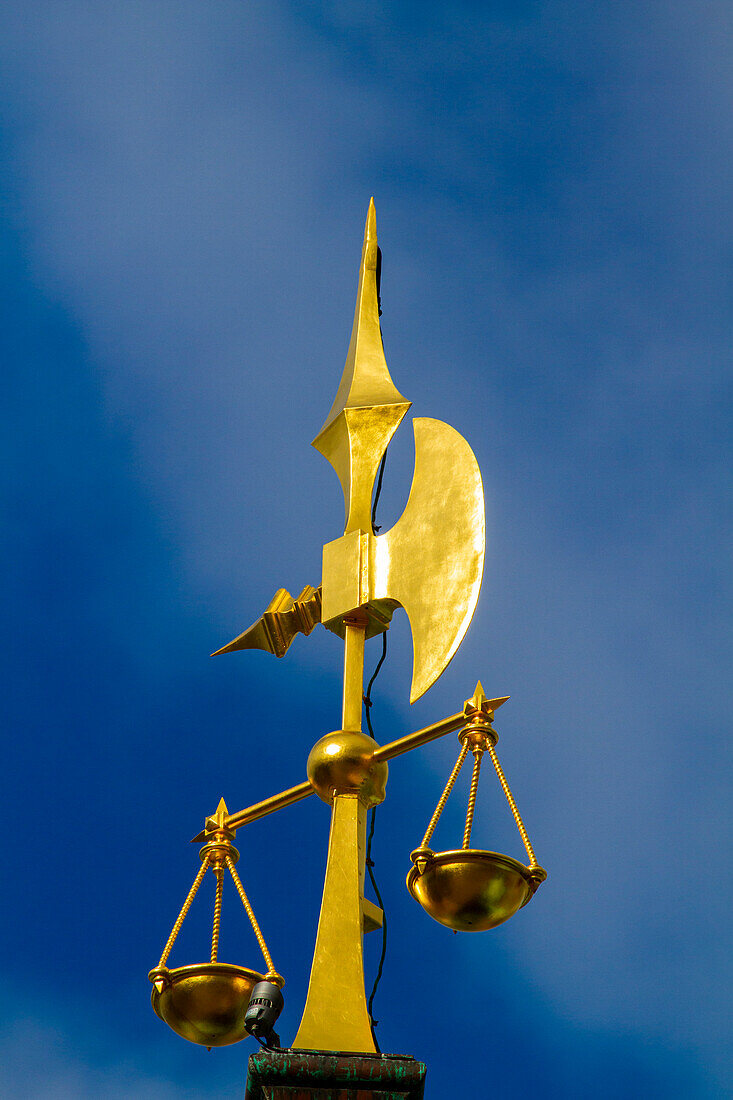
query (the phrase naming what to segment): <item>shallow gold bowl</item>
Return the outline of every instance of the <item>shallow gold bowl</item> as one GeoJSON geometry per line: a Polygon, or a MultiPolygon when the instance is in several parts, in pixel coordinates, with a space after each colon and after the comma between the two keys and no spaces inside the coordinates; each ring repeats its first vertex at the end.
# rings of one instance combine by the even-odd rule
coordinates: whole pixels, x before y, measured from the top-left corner
{"type": "Polygon", "coordinates": [[[428,857],[422,875],[414,865],[407,877],[407,886],[410,893],[433,919],[455,931],[483,931],[497,926],[507,920],[529,901],[535,891],[537,883],[526,866],[511,857],[489,851],[466,849],[432,854],[428,857]]]}
{"type": "Polygon", "coordinates": [[[151,979],[154,983],[151,999],[154,1010],[175,1032],[189,1041],[209,1047],[229,1045],[247,1037],[244,1020],[253,986],[264,979],[262,975],[252,970],[226,963],[207,963],[186,966],[170,970],[164,968],[151,972],[151,979]]]}

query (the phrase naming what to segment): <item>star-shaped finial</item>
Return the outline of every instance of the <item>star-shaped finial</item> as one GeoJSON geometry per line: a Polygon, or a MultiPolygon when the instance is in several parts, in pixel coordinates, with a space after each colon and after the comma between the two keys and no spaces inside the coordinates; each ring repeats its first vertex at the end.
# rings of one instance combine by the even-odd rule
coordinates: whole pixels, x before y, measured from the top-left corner
{"type": "Polygon", "coordinates": [[[224,828],[229,812],[227,806],[223,797],[221,797],[214,818],[219,828],[224,828]]]}
{"type": "Polygon", "coordinates": [[[229,813],[226,803],[223,797],[219,801],[215,814],[207,816],[205,820],[205,829],[192,839],[192,843],[199,843],[210,841],[213,833],[224,830],[232,836],[234,836],[234,830],[228,830],[226,823],[229,813]]]}
{"type": "Polygon", "coordinates": [[[482,717],[488,721],[492,721],[494,711],[497,709],[510,698],[509,696],[496,698],[492,699],[488,699],[480,681],[478,681],[472,698],[465,701],[464,708],[464,713],[467,719],[473,719],[482,717]]]}

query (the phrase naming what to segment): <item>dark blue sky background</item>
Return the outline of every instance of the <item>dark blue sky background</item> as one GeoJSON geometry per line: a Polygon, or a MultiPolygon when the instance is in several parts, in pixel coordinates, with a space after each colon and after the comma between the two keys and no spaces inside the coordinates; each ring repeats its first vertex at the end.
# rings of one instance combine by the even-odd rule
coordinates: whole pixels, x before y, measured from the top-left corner
{"type": "MultiPolygon", "coordinates": [[[[309,445],[333,400],[347,348],[366,203],[375,195],[383,261],[383,334],[392,377],[418,414],[446,419],[470,441],[483,472],[487,501],[488,565],[479,609],[456,661],[423,700],[409,708],[410,634],[397,615],[372,714],[384,742],[458,709],[479,676],[490,694],[512,694],[498,721],[501,758],[549,881],[516,919],[489,934],[455,937],[429,920],[407,895],[403,879],[457,750],[453,737],[394,763],[374,847],[390,927],[389,954],[376,1008],[382,1048],[426,1059],[429,1097],[718,1097],[726,1094],[730,972],[728,806],[730,638],[730,294],[733,143],[731,13],[729,3],[356,3],[32,2],[3,4],[0,22],[4,383],[3,486],[5,825],[0,1091],[8,1098],[241,1097],[248,1045],[207,1053],[172,1035],[150,1011],[148,978],[198,864],[189,840],[223,793],[233,810],[302,779],[310,744],[339,723],[340,646],[320,628],[279,662],[261,653],[207,657],[258,615],[276,588],[319,583],[321,544],[341,534],[342,496],[333,471],[309,445]]],[[[287,988],[281,1034],[292,1040],[304,1001],[324,866],[329,815],[315,798],[239,833],[240,870],[287,988]]],[[[521,858],[521,844],[497,785],[485,776],[474,841],[521,858]]],[[[404,507],[411,476],[411,430],[405,424],[390,450],[379,521],[389,526],[404,507]]],[[[225,899],[222,957],[257,967],[257,949],[233,891],[225,899]]],[[[204,960],[211,906],[201,900],[185,924],[172,963],[204,960]]],[[[460,840],[462,788],[434,840],[450,848],[460,840]]],[[[379,947],[367,938],[369,985],[379,947]]]]}

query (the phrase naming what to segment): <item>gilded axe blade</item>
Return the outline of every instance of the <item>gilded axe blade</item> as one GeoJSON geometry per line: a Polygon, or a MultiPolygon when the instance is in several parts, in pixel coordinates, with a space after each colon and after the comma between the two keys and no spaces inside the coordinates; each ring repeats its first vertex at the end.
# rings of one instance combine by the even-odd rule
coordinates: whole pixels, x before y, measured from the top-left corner
{"type": "Polygon", "coordinates": [[[391,599],[404,608],[410,622],[413,644],[413,671],[410,701],[414,702],[428,690],[446,668],[462,642],[478,602],[485,557],[484,493],[479,468],[472,450],[464,438],[448,424],[428,417],[413,419],[415,442],[415,471],[408,502],[401,517],[388,533],[375,537],[372,545],[373,563],[370,568],[375,600],[391,599]]]}
{"type": "Polygon", "coordinates": [[[343,636],[347,618],[355,616],[364,622],[367,638],[387,629],[395,607],[403,606],[410,621],[413,639],[413,674],[410,700],[414,702],[435,682],[458,649],[475,610],[482,578],[485,544],[483,490],[478,465],[465,439],[447,423],[427,418],[414,419],[416,455],[414,479],[405,512],[389,533],[375,537],[371,527],[372,488],[380,459],[411,404],[394,386],[386,363],[380,330],[378,280],[379,255],[373,199],[368,206],[352,335],[340,386],[326,421],[313,443],[335,468],[341,482],[346,504],[345,535],[324,547],[323,568],[322,621],[332,631],[343,636]]]}
{"type": "Polygon", "coordinates": [[[335,468],[344,491],[346,514],[344,536],[324,546],[322,590],[306,587],[295,600],[281,588],[258,621],[217,653],[259,647],[281,658],[298,632],[308,634],[318,621],[343,638],[348,621],[363,623],[366,638],[387,630],[394,610],[401,605],[409,617],[413,640],[411,703],[424,694],[443,672],[461,644],[477,604],[485,555],[484,495],[479,468],[467,441],[451,426],[430,418],[415,418],[415,471],[408,502],[401,518],[389,532],[375,537],[371,529],[371,503],[374,478],[385,449],[411,404],[395,387],[386,364],[380,329],[378,281],[379,257],[373,199],[367,213],[351,339],[340,386],[322,429],[312,443],[335,468]]]}
{"type": "Polygon", "coordinates": [[[466,440],[448,424],[431,418],[414,418],[415,470],[408,502],[401,517],[389,532],[378,536],[362,530],[350,532],[323,547],[322,623],[330,630],[342,636],[345,620],[362,615],[368,637],[387,629],[394,609],[402,605],[409,618],[413,641],[412,703],[427,691],[446,668],[463,640],[478,601],[485,555],[485,532],[483,487],[477,462],[466,440]]]}

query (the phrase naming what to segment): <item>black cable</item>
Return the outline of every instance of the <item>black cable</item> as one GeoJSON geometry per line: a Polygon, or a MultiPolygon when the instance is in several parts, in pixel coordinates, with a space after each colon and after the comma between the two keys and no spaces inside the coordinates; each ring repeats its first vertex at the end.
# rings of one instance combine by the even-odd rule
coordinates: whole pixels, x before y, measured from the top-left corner
{"type": "Polygon", "coordinates": [[[369,682],[367,690],[363,697],[363,701],[365,709],[365,716],[370,736],[376,740],[372,726],[370,713],[373,702],[371,698],[371,691],[375,680],[386,658],[387,650],[387,634],[385,630],[382,635],[382,652],[374,672],[369,682]]]}
{"type": "Polygon", "coordinates": [[[382,317],[381,298],[381,280],[382,258],[381,248],[378,245],[377,250],[376,275],[376,285],[378,308],[378,316],[382,317]]]}
{"type": "Polygon", "coordinates": [[[263,1049],[271,1052],[274,1051],[279,1051],[283,1049],[280,1045],[280,1038],[278,1034],[273,1031],[268,1038],[264,1037],[254,1032],[249,1032],[249,1034],[253,1036],[263,1049]]]}
{"type": "MultiPolygon", "coordinates": [[[[371,855],[376,818],[376,806],[371,810],[371,818],[365,862],[371,884],[379,906],[382,911],[382,948],[377,972],[368,1003],[368,1012],[372,1036],[377,1052],[381,1053],[375,1030],[378,1022],[373,1015],[373,1003],[383,971],[387,947],[387,920],[383,902],[373,870],[374,865],[371,855]]],[[[372,688],[386,658],[387,652],[387,634],[385,629],[382,635],[382,652],[363,698],[367,726],[371,737],[375,740],[370,713],[373,703],[371,697],[372,688]]],[[[380,465],[371,518],[373,533],[377,534],[380,528],[376,523],[376,512],[381,490],[386,458],[386,449],[380,465]]]]}
{"type": "Polygon", "coordinates": [[[387,919],[382,898],[373,871],[373,862],[371,858],[371,848],[376,818],[376,806],[371,811],[371,823],[367,846],[366,865],[373,890],[382,913],[382,948],[377,972],[368,1003],[368,1011],[372,1035],[377,1052],[382,1053],[378,1042],[375,1029],[379,1021],[374,1018],[373,1011],[373,1003],[383,971],[387,948],[387,919]]]}
{"type": "MultiPolygon", "coordinates": [[[[371,855],[376,818],[376,806],[371,810],[371,819],[365,861],[371,884],[383,915],[382,922],[382,949],[377,972],[368,1003],[368,1010],[371,1031],[377,1052],[382,1053],[374,1030],[379,1022],[373,1016],[373,1003],[382,974],[387,948],[387,919],[382,898],[376,880],[373,869],[374,865],[371,855]]],[[[365,715],[370,734],[374,739],[374,733],[371,721],[370,711],[372,706],[371,693],[372,687],[386,657],[387,651],[387,634],[385,630],[382,635],[382,653],[369,683],[364,699],[365,715]]]]}
{"type": "Polygon", "coordinates": [[[371,521],[374,535],[382,528],[376,524],[376,515],[377,507],[382,487],[382,483],[386,460],[387,451],[385,450],[381,460],[379,469],[376,489],[372,508],[371,521]]]}

